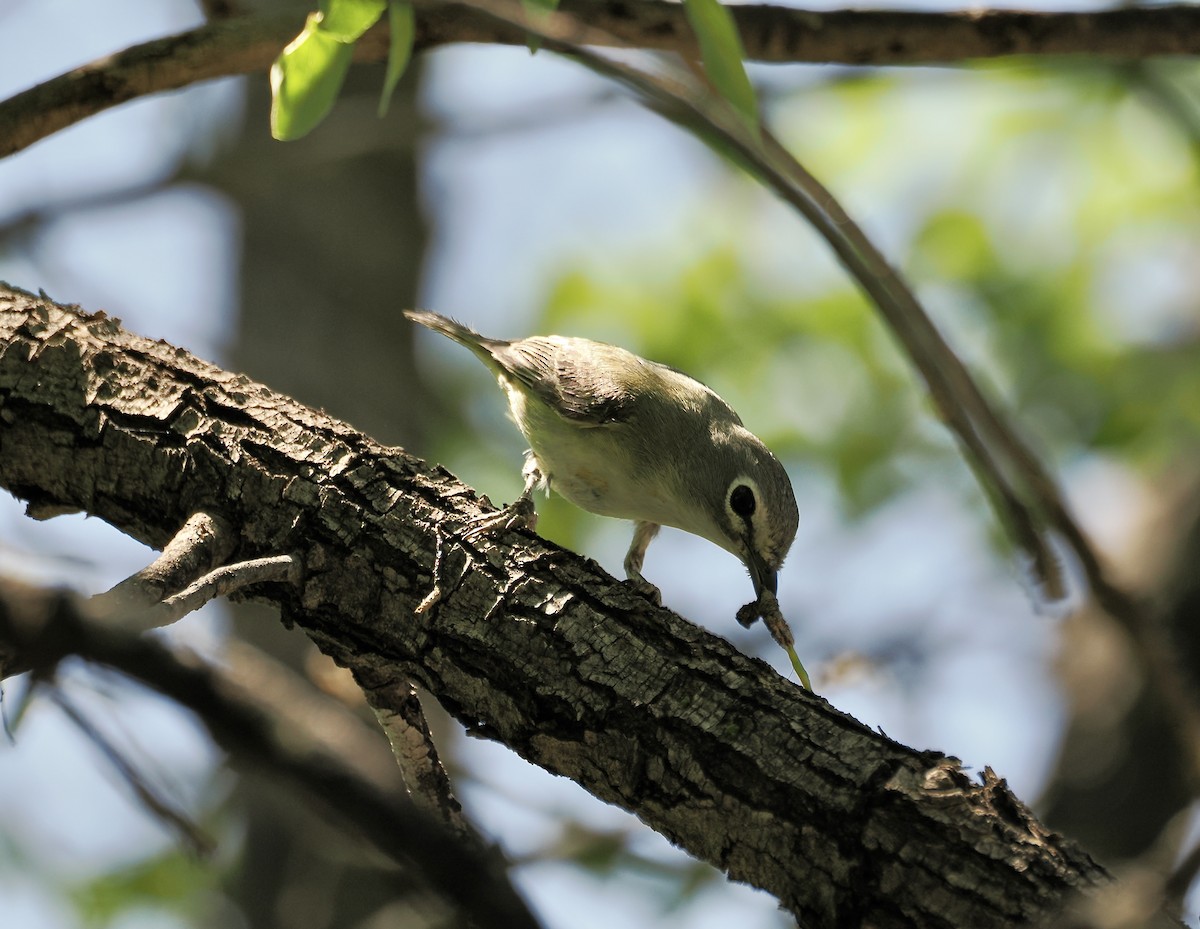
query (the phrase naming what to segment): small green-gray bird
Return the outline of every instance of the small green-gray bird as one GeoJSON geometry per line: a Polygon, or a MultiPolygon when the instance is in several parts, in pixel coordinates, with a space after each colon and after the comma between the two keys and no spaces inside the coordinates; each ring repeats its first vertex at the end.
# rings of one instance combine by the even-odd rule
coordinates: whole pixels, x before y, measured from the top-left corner
{"type": "Polygon", "coordinates": [[[530,445],[524,470],[525,486],[521,497],[503,513],[506,525],[532,521],[532,490],[546,486],[588,512],[635,521],[634,536],[623,565],[631,583],[659,603],[659,591],[640,574],[646,550],[662,525],[675,527],[709,540],[737,556],[748,568],[758,601],[774,601],[778,573],[797,531],[798,509],[789,477],[779,461],[715,392],[684,373],[604,342],[556,335],[515,340],[489,339],[446,317],[429,311],[405,310],[406,317],[467,347],[494,373],[507,396],[512,417],[530,445]]]}

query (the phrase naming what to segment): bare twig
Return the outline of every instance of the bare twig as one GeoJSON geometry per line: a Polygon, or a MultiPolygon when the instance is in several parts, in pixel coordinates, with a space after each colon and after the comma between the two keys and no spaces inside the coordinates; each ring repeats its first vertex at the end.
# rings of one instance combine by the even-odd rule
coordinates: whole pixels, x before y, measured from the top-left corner
{"type": "MultiPolygon", "coordinates": [[[[86,610],[94,619],[119,624],[131,631],[143,631],[170,624],[214,597],[250,583],[295,578],[299,568],[291,562],[284,566],[276,562],[269,567],[255,565],[247,570],[242,565],[212,571],[234,548],[237,536],[226,521],[214,514],[200,511],[190,517],[152,563],[111,588],[87,601],[86,610]],[[194,580],[203,572],[212,572],[199,581],[194,580]],[[191,584],[187,589],[179,592],[181,587],[191,584]]],[[[0,655],[0,671],[4,677],[27,669],[21,655],[0,655]]]]}
{"type": "MultiPolygon", "coordinates": [[[[193,515],[152,564],[89,602],[89,612],[96,617],[130,630],[142,631],[173,623],[217,596],[226,595],[248,585],[270,581],[299,582],[300,558],[292,556],[276,556],[210,569],[232,551],[237,536],[225,521],[204,512],[193,515]],[[197,580],[198,573],[209,572],[197,580]]],[[[365,692],[388,739],[402,780],[415,802],[441,816],[461,833],[471,832],[440,761],[414,687],[406,682],[402,687],[390,685],[365,692]]],[[[304,702],[300,688],[290,685],[283,670],[267,664],[264,657],[233,646],[233,667],[242,679],[253,677],[274,693],[287,689],[289,706],[304,702]]],[[[444,543],[439,531],[438,559],[435,568],[435,593],[444,543]]],[[[319,708],[308,705],[309,717],[321,716],[319,708]]],[[[285,712],[277,701],[276,712],[285,712]]],[[[336,727],[326,726],[327,735],[336,727]]]]}
{"type": "Polygon", "coordinates": [[[298,585],[301,579],[302,559],[295,555],[277,555],[268,557],[253,559],[217,568],[179,592],[167,598],[147,611],[155,626],[164,625],[174,622],[219,596],[226,596],[254,584],[277,582],[298,585]]]}
{"type": "Polygon", "coordinates": [[[363,684],[363,690],[388,740],[405,785],[414,803],[438,816],[462,834],[474,834],[454,793],[438,753],[415,686],[407,681],[371,687],[363,684]]]}
{"type": "MultiPolygon", "coordinates": [[[[157,585],[139,577],[145,572],[140,572],[103,595],[104,599],[95,614],[99,618],[111,618],[127,629],[142,631],[168,625],[197,610],[213,599],[236,592],[250,585],[273,582],[283,582],[295,585],[299,584],[302,570],[301,559],[294,555],[278,555],[249,560],[216,568],[178,592],[148,606],[141,605],[157,585]],[[123,603],[129,609],[122,610],[123,603]]],[[[145,571],[150,571],[162,561],[174,561],[165,553],[145,571]]],[[[196,553],[181,545],[180,555],[192,558],[196,553]]]]}
{"type": "MultiPolygon", "coordinates": [[[[769,5],[731,5],[750,60],[779,63],[806,62],[876,65],[945,63],[1023,55],[1104,55],[1124,60],[1151,56],[1200,54],[1200,8],[1184,4],[1089,11],[1035,12],[1002,9],[941,12],[858,10],[820,12],[769,5]]],[[[265,72],[284,45],[298,33],[303,23],[303,9],[280,13],[214,18],[199,28],[143,43],[76,69],[0,102],[0,157],[12,154],[82,119],[138,97],[225,76],[265,72]]],[[[667,0],[645,0],[617,4],[583,0],[564,0],[560,9],[597,28],[598,44],[695,53],[694,39],[681,5],[667,0]]],[[[478,15],[468,7],[445,4],[423,9],[415,25],[418,51],[454,42],[524,45],[526,32],[510,23],[478,15]]],[[[355,47],[356,60],[378,62],[388,56],[387,28],[375,27],[355,47]]]]}
{"type": "Polygon", "coordinates": [[[89,609],[96,618],[127,617],[138,614],[158,604],[167,596],[178,591],[204,573],[212,570],[224,561],[232,551],[236,542],[236,536],[231,527],[218,516],[203,511],[193,514],[152,563],[107,591],[89,600],[89,609]]]}

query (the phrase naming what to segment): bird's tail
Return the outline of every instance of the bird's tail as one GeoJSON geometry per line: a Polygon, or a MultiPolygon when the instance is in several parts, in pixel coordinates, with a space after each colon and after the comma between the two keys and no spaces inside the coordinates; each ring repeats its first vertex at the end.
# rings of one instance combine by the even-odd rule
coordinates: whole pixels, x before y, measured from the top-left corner
{"type": "Polygon", "coordinates": [[[490,367],[496,368],[494,350],[509,345],[507,341],[484,337],[468,327],[450,318],[431,311],[415,309],[406,309],[402,311],[406,318],[431,330],[439,333],[468,348],[490,367]]]}
{"type": "Polygon", "coordinates": [[[476,343],[487,340],[466,326],[450,318],[434,312],[420,309],[406,309],[402,312],[408,319],[429,329],[442,334],[453,340],[469,347],[476,343]]]}

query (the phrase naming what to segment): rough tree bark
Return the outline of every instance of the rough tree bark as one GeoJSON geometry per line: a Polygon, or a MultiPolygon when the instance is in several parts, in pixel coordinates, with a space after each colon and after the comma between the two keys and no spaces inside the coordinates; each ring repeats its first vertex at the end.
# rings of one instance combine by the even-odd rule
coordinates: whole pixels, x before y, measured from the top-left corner
{"type": "Polygon", "coordinates": [[[1004,926],[1048,922],[1080,892],[1105,886],[1107,874],[1073,843],[1047,831],[990,771],[975,782],[952,757],[907,748],[863,726],[720,639],[653,605],[585,560],[525,532],[461,542],[456,529],[480,508],[474,494],[450,475],[244,378],[195,359],[182,349],[130,335],[115,321],[0,286],[0,485],[28,501],[35,517],[78,508],[153,546],[162,546],[194,511],[218,511],[241,531],[235,560],[294,551],[304,559],[305,575],[300,590],[273,584],[254,591],[354,674],[378,701],[409,679],[420,682],[475,734],[500,741],[525,758],[632,812],[692,854],[776,896],[805,926],[1004,926]]]}

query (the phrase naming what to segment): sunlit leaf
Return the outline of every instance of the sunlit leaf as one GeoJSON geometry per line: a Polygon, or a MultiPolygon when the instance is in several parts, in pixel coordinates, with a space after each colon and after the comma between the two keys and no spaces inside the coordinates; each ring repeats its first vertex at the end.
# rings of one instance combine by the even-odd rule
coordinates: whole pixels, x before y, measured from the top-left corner
{"type": "Polygon", "coordinates": [[[406,70],[411,57],[415,33],[414,11],[411,4],[402,0],[389,0],[388,13],[390,32],[389,55],[383,88],[379,104],[378,113],[381,118],[385,115],[396,86],[406,70]]]}
{"type": "Polygon", "coordinates": [[[324,32],[344,43],[353,43],[378,21],[388,4],[386,0],[321,0],[319,7],[321,14],[318,27],[324,32]]]}
{"type": "Polygon", "coordinates": [[[272,105],[271,128],[273,137],[282,140],[293,140],[304,136],[323,120],[333,105],[351,62],[353,44],[376,23],[387,7],[387,0],[321,0],[318,12],[309,16],[302,32],[284,50],[271,68],[272,105]]]}
{"type": "Polygon", "coordinates": [[[685,10],[699,44],[705,72],[714,87],[735,109],[751,127],[757,129],[759,122],[756,94],[744,68],[744,51],[736,25],[729,11],[716,0],[684,0],[685,10]]]}
{"type": "Polygon", "coordinates": [[[322,13],[316,13],[309,16],[304,29],[284,50],[272,66],[270,78],[273,98],[270,121],[272,137],[289,142],[304,136],[323,120],[333,105],[351,62],[352,45],[341,42],[320,27],[322,13]]]}

